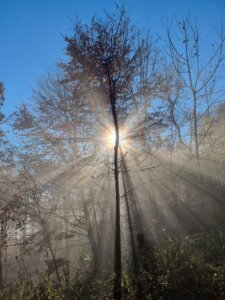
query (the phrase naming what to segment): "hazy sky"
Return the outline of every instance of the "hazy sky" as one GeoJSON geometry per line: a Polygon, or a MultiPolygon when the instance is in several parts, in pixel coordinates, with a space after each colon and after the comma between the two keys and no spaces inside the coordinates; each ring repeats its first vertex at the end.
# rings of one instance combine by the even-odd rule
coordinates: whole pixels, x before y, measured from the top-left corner
{"type": "MultiPolygon", "coordinates": [[[[100,16],[104,10],[112,9],[115,4],[120,2],[108,0],[84,0],[80,1],[74,0],[0,0],[0,81],[4,82],[6,90],[5,94],[6,98],[6,102],[4,108],[5,113],[8,114],[15,110],[18,105],[24,102],[30,102],[29,98],[38,81],[43,74],[54,66],[55,62],[63,58],[65,44],[63,40],[63,35],[71,33],[72,25],[72,21],[77,17],[81,18],[85,24],[94,15],[100,16]]],[[[225,20],[225,0],[134,0],[127,0],[122,3],[125,3],[129,9],[134,23],[142,27],[151,29],[152,34],[162,34],[162,30],[161,19],[166,19],[174,14],[179,18],[189,15],[197,18],[200,30],[204,39],[213,40],[214,28],[219,27],[223,19],[225,20]]]]}

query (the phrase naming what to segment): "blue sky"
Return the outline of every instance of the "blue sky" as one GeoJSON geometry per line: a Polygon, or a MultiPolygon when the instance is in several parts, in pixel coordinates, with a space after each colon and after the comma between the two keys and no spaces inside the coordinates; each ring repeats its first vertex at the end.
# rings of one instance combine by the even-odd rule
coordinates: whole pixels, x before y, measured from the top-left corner
{"type": "MultiPolygon", "coordinates": [[[[63,35],[71,33],[73,20],[78,16],[85,24],[94,15],[101,16],[104,10],[109,10],[113,8],[115,4],[119,2],[109,0],[105,1],[99,0],[84,0],[80,1],[74,0],[0,0],[0,81],[4,82],[6,90],[5,92],[6,100],[4,107],[4,111],[7,115],[15,110],[17,106],[24,102],[29,103],[32,92],[41,76],[47,71],[51,69],[57,61],[64,58],[64,50],[65,44],[63,40],[63,35]]],[[[127,0],[122,3],[125,3],[129,9],[134,23],[143,28],[149,28],[154,36],[156,33],[162,36],[162,30],[161,19],[165,20],[175,14],[180,18],[190,15],[193,18],[197,18],[200,30],[202,33],[203,38],[206,42],[214,39],[214,28],[220,26],[223,19],[225,23],[225,0],[127,0]]]]}

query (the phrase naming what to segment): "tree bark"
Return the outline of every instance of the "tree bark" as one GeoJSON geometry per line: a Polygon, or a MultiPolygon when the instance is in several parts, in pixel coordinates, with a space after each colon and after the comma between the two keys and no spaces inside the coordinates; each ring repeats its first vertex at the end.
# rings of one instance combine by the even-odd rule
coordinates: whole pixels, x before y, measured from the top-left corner
{"type": "Polygon", "coordinates": [[[115,251],[114,270],[115,274],[114,291],[114,299],[121,299],[122,297],[122,287],[121,283],[122,279],[122,275],[121,254],[121,238],[120,215],[120,201],[119,178],[118,158],[119,142],[119,127],[116,108],[115,87],[115,82],[112,82],[110,86],[110,100],[115,130],[116,140],[115,138],[114,155],[114,177],[115,181],[116,203],[116,207],[115,212],[116,210],[115,218],[116,216],[115,225],[115,251]]]}
{"type": "Polygon", "coordinates": [[[3,290],[3,273],[2,258],[2,247],[0,244],[0,292],[4,291],[3,290]]]}
{"type": "Polygon", "coordinates": [[[3,269],[3,252],[4,246],[6,246],[7,228],[7,223],[6,219],[2,219],[0,223],[0,291],[3,291],[4,286],[3,269]]]}
{"type": "Polygon", "coordinates": [[[99,271],[99,253],[98,248],[96,243],[93,229],[91,224],[89,210],[88,211],[88,206],[86,200],[84,200],[83,207],[83,209],[85,217],[87,229],[88,237],[90,244],[92,252],[93,258],[93,264],[92,275],[96,275],[99,271]]]}
{"type": "Polygon", "coordinates": [[[198,127],[197,120],[197,104],[196,93],[197,92],[193,91],[193,100],[194,104],[193,115],[194,131],[195,148],[195,152],[197,161],[199,161],[199,149],[198,134],[198,130],[197,125],[198,127]]]}

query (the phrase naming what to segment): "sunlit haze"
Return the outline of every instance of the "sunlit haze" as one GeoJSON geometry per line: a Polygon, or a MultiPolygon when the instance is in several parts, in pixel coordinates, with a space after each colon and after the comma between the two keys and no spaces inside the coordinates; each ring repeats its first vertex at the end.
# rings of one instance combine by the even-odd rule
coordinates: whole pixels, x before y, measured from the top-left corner
{"type": "Polygon", "coordinates": [[[0,300],[94,299],[133,300],[158,299],[175,300],[225,300],[225,60],[225,31],[222,22],[225,12],[225,0],[190,1],[174,0],[95,1],[49,0],[30,1],[0,0],[0,205],[0,300]]]}

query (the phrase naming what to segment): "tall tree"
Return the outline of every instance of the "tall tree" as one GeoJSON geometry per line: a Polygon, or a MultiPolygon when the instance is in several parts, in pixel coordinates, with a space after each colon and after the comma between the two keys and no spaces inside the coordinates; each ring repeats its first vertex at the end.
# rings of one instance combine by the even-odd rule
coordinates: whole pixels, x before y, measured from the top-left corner
{"type": "Polygon", "coordinates": [[[81,82],[80,89],[85,100],[89,102],[97,101],[98,105],[106,111],[111,111],[112,121],[115,132],[114,159],[114,172],[116,199],[115,244],[115,261],[114,265],[115,275],[114,295],[115,299],[121,299],[122,295],[121,286],[122,275],[121,258],[121,238],[120,215],[120,197],[119,174],[119,157],[120,127],[128,113],[134,108],[138,97],[140,102],[141,97],[146,96],[147,89],[149,93],[149,72],[150,42],[148,38],[141,35],[131,24],[128,16],[123,7],[111,15],[106,14],[104,19],[100,20],[93,18],[90,26],[84,25],[78,22],[74,25],[74,33],[72,37],[66,37],[67,47],[67,53],[70,59],[69,63],[62,65],[68,82],[72,83],[81,82]]]}

